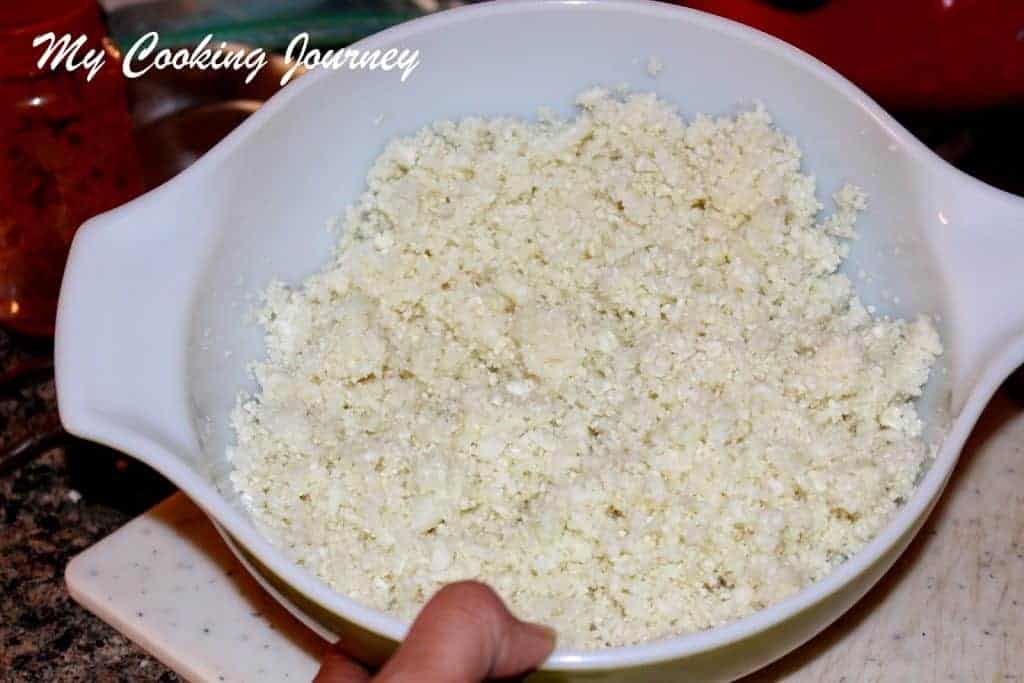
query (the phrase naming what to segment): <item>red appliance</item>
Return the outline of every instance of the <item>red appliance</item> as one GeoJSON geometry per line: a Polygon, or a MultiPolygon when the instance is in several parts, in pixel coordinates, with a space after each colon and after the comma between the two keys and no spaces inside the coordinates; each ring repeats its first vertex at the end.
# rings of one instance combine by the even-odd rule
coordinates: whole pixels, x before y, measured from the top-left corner
{"type": "Polygon", "coordinates": [[[822,60],[859,85],[883,105],[902,110],[968,109],[1024,103],[1024,0],[680,0],[682,4],[741,22],[783,39],[822,60]]]}

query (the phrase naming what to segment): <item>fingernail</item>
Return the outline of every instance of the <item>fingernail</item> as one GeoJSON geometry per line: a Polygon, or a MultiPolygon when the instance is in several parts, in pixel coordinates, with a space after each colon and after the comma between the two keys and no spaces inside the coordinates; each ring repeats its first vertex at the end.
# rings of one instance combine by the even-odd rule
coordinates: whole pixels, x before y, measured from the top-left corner
{"type": "Polygon", "coordinates": [[[556,630],[544,624],[532,623],[525,623],[529,628],[535,632],[538,637],[550,643],[552,648],[552,650],[557,642],[557,634],[556,630]]]}

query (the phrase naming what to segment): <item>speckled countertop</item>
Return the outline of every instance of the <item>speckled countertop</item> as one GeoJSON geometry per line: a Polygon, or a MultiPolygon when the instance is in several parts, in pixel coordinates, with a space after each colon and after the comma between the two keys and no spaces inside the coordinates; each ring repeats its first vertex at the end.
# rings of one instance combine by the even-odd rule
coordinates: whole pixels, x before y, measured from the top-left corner
{"type": "MultiPolygon", "coordinates": [[[[121,635],[72,601],[64,585],[64,571],[69,559],[124,524],[129,519],[169,494],[174,489],[152,472],[105,449],[64,437],[59,446],[0,476],[0,679],[6,683],[45,681],[55,683],[78,681],[178,681],[176,676],[121,635]]],[[[51,426],[55,404],[53,383],[45,369],[50,350],[42,345],[14,341],[0,330],[0,377],[11,380],[0,383],[0,449],[51,426]],[[13,381],[11,377],[24,367],[41,368],[13,381]]]]}
{"type": "Polygon", "coordinates": [[[72,500],[63,449],[55,449],[13,476],[0,480],[0,503],[3,507],[4,529],[0,537],[0,657],[0,677],[5,681],[178,681],[176,676],[145,654],[124,637],[74,603],[64,588],[63,571],[70,558],[123,524],[129,518],[122,512],[104,505],[72,500]]]}

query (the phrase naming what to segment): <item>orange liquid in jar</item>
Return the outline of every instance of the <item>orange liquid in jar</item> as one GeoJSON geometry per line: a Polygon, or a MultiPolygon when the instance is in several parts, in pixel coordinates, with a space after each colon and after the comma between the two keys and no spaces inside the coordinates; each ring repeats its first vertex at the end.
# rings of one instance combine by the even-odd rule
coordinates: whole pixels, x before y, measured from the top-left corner
{"type": "Polygon", "coordinates": [[[60,282],[74,231],[87,219],[122,203],[142,192],[142,185],[119,54],[103,37],[103,28],[94,0],[60,1],[51,5],[70,8],[78,14],[62,14],[49,25],[46,19],[11,28],[0,15],[0,47],[16,45],[10,52],[0,52],[0,324],[25,334],[43,336],[53,333],[60,282]],[[90,82],[85,69],[37,69],[35,63],[43,48],[30,48],[33,36],[52,30],[57,34],[88,35],[87,48],[106,50],[105,64],[90,82]]]}

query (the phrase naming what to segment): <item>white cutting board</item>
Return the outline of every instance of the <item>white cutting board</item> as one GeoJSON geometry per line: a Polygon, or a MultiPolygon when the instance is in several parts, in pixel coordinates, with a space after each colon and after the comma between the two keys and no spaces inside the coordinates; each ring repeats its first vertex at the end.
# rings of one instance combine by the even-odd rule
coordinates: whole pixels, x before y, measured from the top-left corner
{"type": "Polygon", "coordinates": [[[245,572],[204,515],[184,494],[177,493],[74,558],[65,572],[71,597],[191,682],[202,683],[269,681],[309,681],[314,675],[326,643],[284,610],[245,572]]]}
{"type": "MultiPolygon", "coordinates": [[[[1024,409],[997,393],[972,435],[945,495],[922,533],[886,578],[847,615],[807,645],[746,681],[979,681],[1024,683],[1024,409]]],[[[230,681],[310,681],[325,643],[280,607],[239,565],[203,514],[183,494],[177,494],[77,556],[68,566],[66,579],[72,597],[187,679],[199,683],[230,681]]]]}

